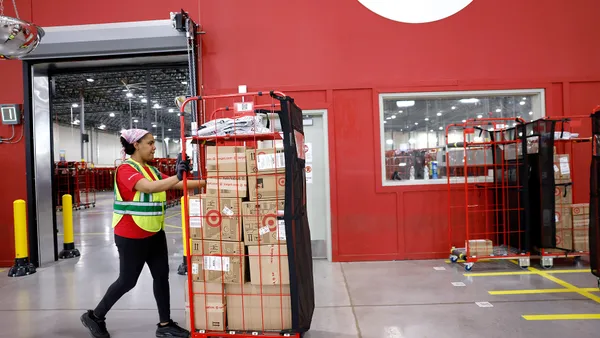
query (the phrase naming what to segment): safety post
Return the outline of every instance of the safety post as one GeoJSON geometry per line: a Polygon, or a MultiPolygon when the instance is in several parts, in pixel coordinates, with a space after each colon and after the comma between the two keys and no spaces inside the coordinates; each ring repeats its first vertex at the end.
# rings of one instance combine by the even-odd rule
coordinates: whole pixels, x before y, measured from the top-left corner
{"type": "Polygon", "coordinates": [[[23,200],[15,200],[13,203],[14,227],[15,249],[15,265],[9,270],[8,275],[10,277],[19,277],[29,275],[35,273],[36,269],[34,265],[30,263],[28,255],[27,223],[26,218],[26,202],[23,200]]]}
{"type": "Polygon", "coordinates": [[[184,254],[183,257],[183,261],[178,268],[178,274],[181,275],[186,275],[187,273],[187,252],[186,237],[185,216],[184,218],[185,212],[185,208],[184,203],[185,205],[185,195],[180,198],[181,202],[181,216],[182,238],[184,254]]]}
{"type": "Polygon", "coordinates": [[[61,259],[66,259],[78,257],[80,256],[80,252],[75,248],[73,232],[72,202],[72,197],[69,193],[62,196],[63,214],[63,250],[60,252],[59,257],[61,259]]]}

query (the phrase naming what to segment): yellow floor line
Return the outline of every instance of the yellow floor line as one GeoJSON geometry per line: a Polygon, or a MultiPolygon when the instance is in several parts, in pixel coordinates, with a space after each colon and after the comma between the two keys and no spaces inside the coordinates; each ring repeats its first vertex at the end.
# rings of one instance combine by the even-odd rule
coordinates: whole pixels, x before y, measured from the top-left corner
{"type": "Polygon", "coordinates": [[[499,276],[503,276],[524,275],[532,275],[536,274],[535,272],[527,271],[516,271],[512,272],[497,272],[477,273],[465,273],[462,275],[469,277],[482,277],[499,276]]]}
{"type": "Polygon", "coordinates": [[[4,269],[0,269],[0,273],[1,272],[7,271],[4,269]]]}
{"type": "Polygon", "coordinates": [[[181,215],[181,213],[178,213],[168,216],[165,217],[165,220],[168,219],[181,215]]]}
{"type": "Polygon", "coordinates": [[[488,291],[489,295],[511,295],[532,294],[536,294],[557,293],[574,293],[578,291],[591,292],[599,292],[600,289],[596,288],[578,288],[577,290],[573,290],[565,288],[559,288],[555,289],[540,289],[518,290],[510,290],[488,291]]]}
{"type": "MultiPolygon", "coordinates": [[[[77,236],[84,236],[91,235],[95,236],[106,235],[111,235],[114,233],[94,232],[87,232],[85,233],[75,233],[72,235],[77,236]]],[[[182,232],[178,231],[167,231],[164,233],[169,234],[179,234],[182,232]]],[[[59,237],[63,236],[62,234],[58,234],[59,237]]]]}
{"type": "Polygon", "coordinates": [[[534,321],[538,320],[600,320],[600,314],[559,314],[555,315],[523,315],[522,317],[526,320],[534,321]]]}
{"type": "Polygon", "coordinates": [[[575,273],[589,273],[592,271],[589,269],[573,269],[569,270],[554,270],[542,271],[545,273],[552,274],[556,274],[575,273]]]}
{"type": "Polygon", "coordinates": [[[169,224],[165,224],[165,227],[167,227],[181,230],[181,226],[174,226],[169,224]]]}

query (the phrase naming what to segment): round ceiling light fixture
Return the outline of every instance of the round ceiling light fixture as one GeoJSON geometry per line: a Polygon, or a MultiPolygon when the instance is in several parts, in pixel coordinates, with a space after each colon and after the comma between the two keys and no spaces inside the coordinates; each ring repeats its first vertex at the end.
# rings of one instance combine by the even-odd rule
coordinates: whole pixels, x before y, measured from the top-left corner
{"type": "Polygon", "coordinates": [[[0,59],[17,59],[25,56],[32,52],[39,44],[45,33],[42,28],[32,23],[20,19],[15,0],[12,0],[16,16],[16,18],[4,15],[4,0],[0,0],[0,59]]]}

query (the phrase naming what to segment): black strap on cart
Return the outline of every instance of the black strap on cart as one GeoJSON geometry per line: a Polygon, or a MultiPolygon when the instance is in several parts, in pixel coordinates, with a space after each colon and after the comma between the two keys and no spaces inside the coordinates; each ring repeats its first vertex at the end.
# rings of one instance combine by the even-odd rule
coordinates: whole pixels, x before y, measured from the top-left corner
{"type": "Polygon", "coordinates": [[[589,245],[590,265],[592,274],[600,279],[600,109],[592,114],[592,158],[590,172],[590,196],[589,219],[589,245]]]}
{"type": "Polygon", "coordinates": [[[310,329],[315,304],[314,297],[314,285],[310,230],[307,216],[306,191],[304,138],[302,112],[291,97],[282,97],[271,93],[271,96],[280,101],[281,110],[278,112],[281,123],[285,155],[285,164],[286,168],[285,177],[285,206],[284,215],[290,275],[290,289],[292,313],[292,332],[297,333],[304,333],[310,329]]]}

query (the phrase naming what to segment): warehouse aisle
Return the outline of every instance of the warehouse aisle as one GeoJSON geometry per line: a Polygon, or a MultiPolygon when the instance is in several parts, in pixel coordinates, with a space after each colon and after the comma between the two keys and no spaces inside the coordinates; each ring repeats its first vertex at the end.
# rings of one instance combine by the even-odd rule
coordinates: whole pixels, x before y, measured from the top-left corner
{"type": "MultiPolygon", "coordinates": [[[[447,337],[560,337],[572,335],[577,329],[577,338],[598,337],[599,320],[528,321],[522,315],[583,314],[600,314],[600,304],[586,295],[600,296],[600,292],[580,288],[594,288],[597,280],[588,272],[554,273],[562,269],[574,270],[572,264],[550,270],[523,271],[511,263],[479,263],[471,272],[485,275],[466,275],[460,265],[452,265],[440,260],[424,261],[349,263],[344,264],[315,261],[316,307],[312,329],[306,337],[315,338],[391,337],[398,338],[447,337]],[[565,289],[570,292],[541,293],[540,289],[565,289]],[[475,302],[489,302],[492,307],[486,304],[479,306],[475,302]],[[560,282],[550,280],[548,276],[559,278],[560,282]],[[520,290],[538,290],[528,293],[520,290]],[[501,294],[489,294],[496,290],[501,294]]],[[[110,227],[111,193],[98,195],[97,208],[75,212],[75,239],[82,256],[78,259],[59,262],[25,278],[7,278],[4,270],[0,276],[0,336],[26,338],[89,337],[79,321],[79,315],[86,309],[94,306],[118,274],[118,258],[110,227]]],[[[147,266],[136,287],[117,303],[106,319],[112,337],[153,337],[158,314],[152,292],[152,281],[147,266]]],[[[171,259],[171,287],[173,319],[184,323],[184,302],[183,287],[186,277],[177,275],[175,271],[182,259],[179,206],[168,210],[167,229],[171,259]]]]}

